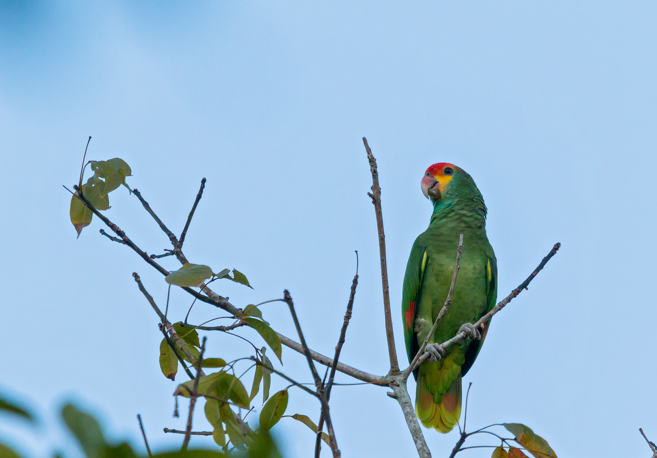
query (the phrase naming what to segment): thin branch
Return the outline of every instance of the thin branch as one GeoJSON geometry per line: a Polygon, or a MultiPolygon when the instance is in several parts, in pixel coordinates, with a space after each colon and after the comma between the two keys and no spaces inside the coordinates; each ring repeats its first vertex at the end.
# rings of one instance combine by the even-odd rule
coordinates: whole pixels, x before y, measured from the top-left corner
{"type": "Polygon", "coordinates": [[[248,323],[243,321],[239,321],[229,326],[205,326],[201,325],[197,326],[189,324],[183,326],[189,326],[195,329],[210,331],[216,331],[227,332],[239,327],[248,326],[248,323]]]}
{"type": "MultiPolygon", "coordinates": [[[[166,433],[183,434],[187,434],[187,431],[176,430],[174,429],[165,428],[162,430],[166,433]]],[[[189,434],[191,435],[206,436],[212,436],[214,432],[190,432],[189,434]]]]}
{"type": "MultiPolygon", "coordinates": [[[[390,381],[384,376],[377,376],[355,368],[351,366],[338,362],[337,366],[337,370],[352,377],[367,383],[382,386],[388,386],[390,381]]],[[[295,341],[277,332],[282,344],[295,351],[305,355],[302,345],[295,341]]],[[[330,367],[333,361],[332,359],[316,351],[309,349],[310,355],[312,359],[323,365],[330,367]]]]}
{"type": "Polygon", "coordinates": [[[450,458],[454,458],[459,451],[461,450],[461,448],[468,436],[469,435],[464,432],[462,432],[460,437],[459,439],[455,445],[449,457],[450,458]]]}
{"type": "Polygon", "coordinates": [[[148,442],[140,414],[138,414],[137,417],[142,434],[147,451],[149,457],[152,457],[152,455],[148,442]]]}
{"type": "Polygon", "coordinates": [[[407,379],[415,368],[419,366],[418,361],[423,354],[427,345],[433,336],[440,322],[448,310],[452,300],[452,297],[456,282],[460,268],[460,263],[463,250],[463,234],[460,234],[459,242],[457,250],[456,262],[450,287],[444,304],[435,320],[432,328],[419,349],[408,368],[402,373],[407,379]]]}
{"type": "Polygon", "coordinates": [[[416,414],[415,409],[408,392],[406,379],[402,378],[402,374],[396,374],[390,383],[390,387],[393,391],[391,397],[397,400],[401,408],[408,427],[420,458],[431,458],[431,453],[426,442],[416,414]]]}
{"type": "MultiPolygon", "coordinates": [[[[539,265],[525,281],[523,282],[504,299],[500,302],[489,312],[477,321],[473,326],[482,328],[485,323],[486,323],[497,313],[501,310],[512,300],[519,295],[522,290],[526,289],[531,282],[547,263],[557,252],[561,246],[561,243],[556,243],[552,249],[539,265]]],[[[462,331],[457,333],[454,337],[441,344],[443,350],[456,343],[460,343],[468,337],[465,332],[462,331]]],[[[426,352],[418,359],[418,365],[429,359],[430,355],[426,352]]]]}
{"type": "MultiPolygon", "coordinates": [[[[194,379],[192,392],[190,395],[190,404],[187,425],[185,437],[180,451],[187,451],[191,435],[193,417],[193,413],[198,395],[198,387],[200,376],[194,379]]],[[[199,356],[197,364],[197,375],[201,370],[207,338],[204,335],[202,342],[199,356]]]]}
{"type": "Polygon", "coordinates": [[[252,356],[249,359],[253,360],[256,364],[261,366],[270,371],[278,375],[286,380],[291,383],[291,384],[300,388],[307,393],[314,397],[318,397],[318,393],[310,389],[303,384],[295,381],[285,374],[277,370],[272,366],[267,364],[263,361],[256,358],[252,356]]]}
{"type": "Polygon", "coordinates": [[[93,137],[89,136],[88,141],[86,145],[85,150],[83,157],[80,174],[78,187],[79,185],[80,189],[82,187],[83,173],[84,173],[86,156],[89,144],[92,138],[93,137]]]}
{"type": "Polygon", "coordinates": [[[363,137],[363,142],[366,150],[369,163],[373,182],[372,188],[372,193],[368,193],[375,208],[380,252],[381,271],[384,305],[385,323],[390,363],[391,373],[395,373],[399,371],[399,365],[396,352],[391,314],[389,292],[385,238],[383,222],[381,199],[381,189],[379,185],[377,164],[365,137],[363,137]]]}
{"type": "Polygon", "coordinates": [[[318,397],[321,404],[321,412],[327,426],[329,436],[329,440],[333,455],[336,458],[340,457],[341,453],[338,447],[330,415],[329,405],[324,390],[324,386],[315,366],[300,325],[294,306],[292,298],[288,290],[284,290],[284,296],[283,300],[287,303],[295,325],[300,341],[314,380],[318,397]]]}
{"type": "Polygon", "coordinates": [[[176,250],[181,251],[187,232],[196,209],[198,204],[201,200],[206,182],[206,178],[201,179],[201,185],[192,208],[188,216],[186,223],[182,232],[179,240],[176,247],[175,245],[176,250]]]}
{"type": "MultiPolygon", "coordinates": [[[[173,247],[175,252],[178,245],[178,239],[168,228],[162,221],[155,213],[152,209],[149,204],[142,196],[138,189],[134,189],[133,192],[134,194],[139,200],[145,209],[157,223],[162,231],[168,236],[173,247]]],[[[178,252],[174,254],[178,256],[178,252]]],[[[184,263],[182,259],[180,263],[184,263]]]]}
{"type": "MultiPolygon", "coordinates": [[[[157,306],[153,298],[144,287],[138,274],[134,271],[133,276],[140,290],[152,307],[160,319],[164,328],[168,331],[169,335],[176,345],[184,355],[187,360],[193,365],[197,362],[193,355],[186,351],[182,340],[178,335],[173,326],[165,317],[157,306]]],[[[201,369],[199,369],[196,374],[201,376],[205,375],[201,369]]]]}
{"type": "MultiPolygon", "coordinates": [[[[330,369],[330,375],[329,375],[325,390],[327,403],[329,400],[334,380],[341,351],[346,339],[346,333],[352,314],[353,307],[359,275],[358,274],[358,253],[356,250],[357,270],[352,282],[351,290],[344,319],[343,324],[338,342],[336,346],[335,353],[330,369]]],[[[317,435],[315,447],[315,457],[318,458],[321,450],[322,434],[324,423],[324,417],[322,416],[319,420],[317,430],[317,435]]]]}
{"type": "Polygon", "coordinates": [[[189,369],[184,359],[178,350],[174,342],[170,338],[166,332],[164,326],[160,322],[159,327],[167,343],[172,350],[176,356],[178,360],[182,365],[185,371],[191,380],[195,379],[195,377],[189,369]]]}
{"type": "Polygon", "coordinates": [[[645,434],[642,428],[638,428],[641,434],[644,438],[648,444],[650,448],[653,453],[653,457],[651,458],[657,458],[657,445],[649,440],[645,434]]]}
{"type": "Polygon", "coordinates": [[[100,229],[100,233],[112,241],[122,244],[127,244],[122,239],[109,235],[108,233],[103,230],[105,229],[100,229]]]}

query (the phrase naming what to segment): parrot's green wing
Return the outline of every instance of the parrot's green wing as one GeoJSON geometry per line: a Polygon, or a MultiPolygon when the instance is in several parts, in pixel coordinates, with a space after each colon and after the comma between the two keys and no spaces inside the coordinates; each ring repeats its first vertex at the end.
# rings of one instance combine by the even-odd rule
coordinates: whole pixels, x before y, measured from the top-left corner
{"type": "MultiPolygon", "coordinates": [[[[497,265],[495,257],[493,253],[492,257],[489,257],[485,272],[486,280],[487,307],[483,310],[477,320],[489,312],[496,305],[497,291],[497,265]]],[[[480,331],[481,335],[481,339],[472,341],[466,350],[465,361],[461,369],[461,374],[465,375],[473,364],[482,346],[490,324],[489,320],[480,331]]]]}
{"type": "Polygon", "coordinates": [[[405,340],[407,352],[410,362],[420,348],[414,332],[415,319],[417,314],[420,297],[422,280],[427,261],[427,254],[426,247],[424,247],[416,240],[412,248],[407,266],[403,284],[402,313],[405,340]]]}

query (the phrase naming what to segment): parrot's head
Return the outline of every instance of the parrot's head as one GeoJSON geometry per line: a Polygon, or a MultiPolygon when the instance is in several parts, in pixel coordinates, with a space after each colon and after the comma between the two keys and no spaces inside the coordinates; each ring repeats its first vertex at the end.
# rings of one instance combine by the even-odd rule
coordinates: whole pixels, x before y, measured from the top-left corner
{"type": "Polygon", "coordinates": [[[447,187],[454,178],[456,176],[464,172],[459,168],[453,164],[441,162],[431,165],[426,171],[424,176],[421,181],[421,187],[424,195],[433,202],[441,200],[442,195],[446,192],[447,187]]]}

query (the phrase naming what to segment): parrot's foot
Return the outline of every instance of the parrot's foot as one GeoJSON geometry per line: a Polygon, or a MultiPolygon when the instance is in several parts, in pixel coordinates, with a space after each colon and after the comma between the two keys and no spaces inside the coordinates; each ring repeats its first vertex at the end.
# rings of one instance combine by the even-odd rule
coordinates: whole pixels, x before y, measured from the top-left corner
{"type": "Polygon", "coordinates": [[[467,338],[471,340],[479,340],[481,339],[481,335],[479,331],[473,324],[469,323],[465,323],[460,327],[459,332],[461,332],[465,333],[467,338]]]}
{"type": "Polygon", "coordinates": [[[425,347],[425,351],[431,355],[429,359],[432,363],[433,362],[440,360],[445,355],[445,351],[441,346],[440,344],[429,344],[425,347]]]}

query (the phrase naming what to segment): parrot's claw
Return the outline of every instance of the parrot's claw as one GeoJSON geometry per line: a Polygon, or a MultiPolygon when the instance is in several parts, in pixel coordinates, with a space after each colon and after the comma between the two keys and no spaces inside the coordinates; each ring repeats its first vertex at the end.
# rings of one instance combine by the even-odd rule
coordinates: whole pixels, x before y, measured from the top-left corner
{"type": "Polygon", "coordinates": [[[465,323],[460,327],[459,332],[461,332],[465,333],[467,338],[471,340],[479,340],[481,339],[481,335],[479,331],[473,324],[469,323],[465,323]]]}
{"type": "Polygon", "coordinates": [[[445,354],[445,350],[442,348],[440,344],[428,344],[424,350],[430,354],[430,356],[429,361],[434,362],[442,359],[442,358],[445,354]]]}

